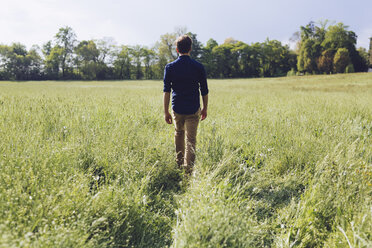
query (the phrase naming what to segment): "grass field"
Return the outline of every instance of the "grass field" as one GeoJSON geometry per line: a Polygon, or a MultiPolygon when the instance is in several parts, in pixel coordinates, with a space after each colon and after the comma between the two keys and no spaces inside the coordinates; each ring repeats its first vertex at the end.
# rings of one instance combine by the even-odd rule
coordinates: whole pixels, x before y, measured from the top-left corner
{"type": "Polygon", "coordinates": [[[372,247],[372,73],[342,75],[255,79],[210,80],[210,105],[207,119],[199,125],[195,175],[187,181],[175,167],[173,142],[173,127],[164,122],[162,114],[162,81],[78,82],[0,82],[0,247],[372,247]]]}

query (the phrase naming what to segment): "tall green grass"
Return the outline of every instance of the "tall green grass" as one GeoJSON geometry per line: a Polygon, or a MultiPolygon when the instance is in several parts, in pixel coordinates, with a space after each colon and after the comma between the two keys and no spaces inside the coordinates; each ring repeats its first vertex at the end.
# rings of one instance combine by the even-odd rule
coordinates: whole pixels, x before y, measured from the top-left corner
{"type": "Polygon", "coordinates": [[[263,79],[210,80],[210,105],[208,118],[200,123],[197,145],[197,157],[194,176],[187,180],[175,166],[173,142],[173,127],[165,124],[162,114],[162,83],[157,81],[95,82],[0,82],[0,247],[371,247],[372,241],[372,74],[354,74],[350,75],[318,76],[263,79]]]}

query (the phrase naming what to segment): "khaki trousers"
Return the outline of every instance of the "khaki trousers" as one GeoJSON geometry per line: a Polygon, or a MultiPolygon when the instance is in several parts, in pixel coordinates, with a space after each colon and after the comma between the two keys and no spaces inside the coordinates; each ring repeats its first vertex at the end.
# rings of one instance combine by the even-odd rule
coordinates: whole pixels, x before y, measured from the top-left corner
{"type": "Polygon", "coordinates": [[[177,157],[176,156],[177,163],[180,167],[184,167],[184,168],[187,173],[191,173],[192,171],[195,159],[196,137],[197,133],[197,129],[201,113],[200,108],[196,113],[188,115],[184,115],[176,113],[177,112],[172,111],[174,121],[175,129],[175,142],[177,157]]]}

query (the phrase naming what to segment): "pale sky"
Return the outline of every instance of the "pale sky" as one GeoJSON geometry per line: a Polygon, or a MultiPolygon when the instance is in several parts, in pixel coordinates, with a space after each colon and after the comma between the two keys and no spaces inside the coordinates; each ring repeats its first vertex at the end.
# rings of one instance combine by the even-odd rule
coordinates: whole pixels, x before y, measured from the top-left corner
{"type": "Polygon", "coordinates": [[[131,45],[137,44],[151,46],[157,41],[162,33],[173,32],[176,26],[186,26],[188,30],[198,35],[198,39],[204,43],[210,38],[214,38],[218,43],[222,43],[226,38],[231,37],[249,44],[253,42],[263,42],[266,38],[275,39],[287,43],[294,32],[299,30],[300,25],[305,25],[310,21],[317,21],[327,19],[346,24],[353,31],[358,35],[358,46],[369,47],[369,37],[372,37],[372,0],[227,0],[127,0],[4,0],[0,0],[0,44],[9,44],[13,42],[21,42],[29,48],[34,44],[41,45],[49,40],[52,40],[60,27],[69,26],[76,32],[78,40],[91,39],[99,39],[105,37],[112,37],[118,45],[122,44],[131,45]]]}

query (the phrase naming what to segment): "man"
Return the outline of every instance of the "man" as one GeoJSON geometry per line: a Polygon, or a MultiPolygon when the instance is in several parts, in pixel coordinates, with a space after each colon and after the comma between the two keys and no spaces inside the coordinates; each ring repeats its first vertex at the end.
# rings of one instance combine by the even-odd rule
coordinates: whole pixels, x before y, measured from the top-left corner
{"type": "Polygon", "coordinates": [[[189,36],[183,35],[176,40],[176,49],[179,56],[176,60],[166,65],[164,75],[164,117],[167,124],[172,124],[172,118],[169,112],[170,92],[172,91],[172,111],[175,128],[175,132],[176,160],[179,167],[184,167],[186,173],[191,174],[195,159],[196,136],[199,119],[203,120],[207,117],[208,99],[208,88],[205,70],[202,64],[190,58],[192,41],[189,36]],[[200,92],[203,100],[203,108],[200,110],[200,92]]]}

